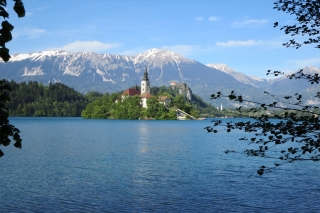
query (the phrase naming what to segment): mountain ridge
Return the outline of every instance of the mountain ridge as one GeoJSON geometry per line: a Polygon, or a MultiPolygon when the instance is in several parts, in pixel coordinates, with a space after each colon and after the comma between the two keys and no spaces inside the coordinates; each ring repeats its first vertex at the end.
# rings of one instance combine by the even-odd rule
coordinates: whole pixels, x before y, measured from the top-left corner
{"type": "MultiPolygon", "coordinates": [[[[91,52],[80,52],[74,53],[62,51],[49,50],[26,54],[14,54],[10,60],[6,63],[0,62],[0,77],[17,81],[25,81],[36,80],[44,83],[55,82],[60,82],[72,87],[81,92],[93,91],[104,92],[111,92],[120,91],[134,85],[139,85],[143,74],[143,70],[147,68],[152,86],[169,86],[170,82],[179,82],[188,84],[196,95],[197,94],[207,101],[210,101],[210,94],[220,91],[226,94],[233,90],[238,91],[239,95],[243,95],[247,98],[255,100],[266,100],[263,91],[268,90],[277,94],[281,91],[294,91],[290,88],[299,89],[285,78],[279,78],[272,80],[263,79],[247,76],[230,68],[224,64],[211,64],[205,65],[197,61],[186,58],[176,53],[161,49],[154,48],[133,56],[128,56],[116,54],[98,54],[91,52]],[[283,89],[281,85],[289,85],[290,87],[283,89]]],[[[218,100],[226,106],[236,106],[233,104],[222,100],[218,100]]],[[[301,91],[308,89],[308,84],[301,86],[301,91]]],[[[315,67],[311,71],[320,73],[320,69],[315,67]]]]}

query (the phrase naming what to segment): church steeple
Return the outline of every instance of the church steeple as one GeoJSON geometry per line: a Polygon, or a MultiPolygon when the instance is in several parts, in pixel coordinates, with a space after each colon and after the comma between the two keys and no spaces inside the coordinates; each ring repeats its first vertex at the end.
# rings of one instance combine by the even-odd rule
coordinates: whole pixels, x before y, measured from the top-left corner
{"type": "Polygon", "coordinates": [[[147,68],[145,68],[144,76],[143,77],[141,83],[141,94],[146,93],[150,93],[150,81],[149,81],[147,68]]]}
{"type": "Polygon", "coordinates": [[[145,69],[144,76],[142,80],[149,81],[148,77],[147,66],[145,69]]]}

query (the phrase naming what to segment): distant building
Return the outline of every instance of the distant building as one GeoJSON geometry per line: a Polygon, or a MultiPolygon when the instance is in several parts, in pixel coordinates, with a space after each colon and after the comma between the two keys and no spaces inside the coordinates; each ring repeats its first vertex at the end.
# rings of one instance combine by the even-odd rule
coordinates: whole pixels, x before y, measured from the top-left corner
{"type": "Polygon", "coordinates": [[[149,93],[150,95],[150,82],[148,76],[147,68],[145,68],[145,70],[143,78],[141,82],[141,94],[145,93],[149,93]]]}
{"type": "MultiPolygon", "coordinates": [[[[151,90],[150,85],[150,81],[149,81],[147,68],[145,68],[144,76],[143,77],[141,81],[141,91],[139,91],[137,86],[134,87],[136,88],[130,88],[124,91],[121,95],[121,99],[122,101],[127,97],[132,96],[139,95],[140,99],[141,99],[140,103],[143,108],[147,108],[147,100],[152,97],[153,97],[150,93],[151,90]]],[[[160,103],[165,105],[166,106],[170,104],[171,103],[171,99],[167,96],[160,96],[158,100],[159,102],[160,103]]],[[[170,86],[176,86],[176,83],[171,81],[170,86]]],[[[182,84],[177,84],[180,85],[182,84]]]]}
{"type": "Polygon", "coordinates": [[[141,82],[141,95],[140,93],[141,103],[143,108],[147,108],[147,99],[151,98],[153,96],[150,93],[150,82],[148,76],[147,68],[145,68],[145,70],[143,78],[141,82]]]}
{"type": "Polygon", "coordinates": [[[139,91],[137,86],[134,88],[130,88],[124,91],[121,95],[121,100],[124,100],[126,97],[131,96],[140,95],[140,91],[139,91]]]}
{"type": "Polygon", "coordinates": [[[159,98],[159,102],[160,104],[164,104],[166,106],[170,104],[171,103],[171,99],[167,96],[160,96],[159,98]]]}
{"type": "Polygon", "coordinates": [[[176,86],[178,84],[175,82],[170,82],[170,86],[173,90],[176,86]]]}
{"type": "Polygon", "coordinates": [[[140,95],[141,100],[141,104],[143,108],[147,108],[147,99],[151,98],[153,96],[149,93],[144,93],[140,95]]]}

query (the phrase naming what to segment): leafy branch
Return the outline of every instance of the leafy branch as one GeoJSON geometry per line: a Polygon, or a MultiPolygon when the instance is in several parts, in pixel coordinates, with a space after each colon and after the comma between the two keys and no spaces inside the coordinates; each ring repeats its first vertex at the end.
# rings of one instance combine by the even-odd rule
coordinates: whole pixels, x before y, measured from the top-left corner
{"type": "MultiPolygon", "coordinates": [[[[7,146],[11,143],[11,138],[15,141],[14,146],[21,149],[21,144],[22,140],[19,135],[20,131],[14,126],[10,124],[8,119],[9,115],[8,109],[6,106],[6,102],[10,102],[9,93],[12,90],[8,84],[5,80],[0,80],[0,145],[7,146]]],[[[9,61],[10,57],[9,53],[9,49],[6,48],[5,44],[12,40],[12,36],[11,31],[15,28],[5,19],[9,19],[9,15],[4,8],[8,5],[6,0],[0,0],[0,16],[2,16],[4,20],[1,25],[2,27],[0,30],[0,56],[4,62],[9,61]]],[[[16,13],[19,17],[25,17],[25,11],[24,6],[21,0],[13,0],[15,3],[13,8],[16,13]]],[[[0,156],[1,158],[4,154],[0,149],[0,156]]]]}
{"type": "MultiPolygon", "coordinates": [[[[288,42],[282,43],[286,47],[294,47],[297,49],[306,44],[316,44],[315,48],[320,48],[320,44],[318,44],[320,41],[319,31],[320,23],[319,11],[320,9],[320,1],[316,0],[277,0],[274,4],[274,9],[287,13],[296,17],[297,23],[291,25],[287,25],[281,26],[280,30],[284,30],[285,34],[288,34],[292,36],[307,36],[306,40],[302,42],[298,42],[294,39],[290,39],[288,42]]],[[[280,23],[275,22],[273,27],[278,27],[280,23]]]]}
{"type": "MultiPolygon", "coordinates": [[[[320,160],[320,113],[317,106],[305,105],[301,100],[303,95],[299,94],[283,97],[283,99],[277,98],[277,100],[270,103],[262,103],[255,101],[247,100],[232,91],[229,95],[225,95],[220,92],[211,95],[211,99],[216,99],[225,98],[232,101],[241,103],[251,103],[258,106],[248,111],[256,112],[260,111],[265,112],[268,110],[282,110],[280,115],[270,115],[266,113],[258,116],[251,116],[251,121],[232,121],[224,123],[220,120],[213,120],[213,125],[205,127],[208,133],[217,133],[221,131],[225,131],[230,132],[234,130],[240,130],[249,133],[253,133],[253,137],[248,138],[244,137],[238,140],[247,141],[249,145],[256,145],[251,149],[247,149],[243,152],[248,156],[266,158],[277,160],[272,167],[262,166],[256,171],[260,175],[271,171],[278,166],[297,161],[313,161],[315,162],[320,160]],[[292,103],[290,100],[294,100],[292,103]]],[[[305,75],[302,71],[287,77],[300,79],[303,78],[307,79],[311,82],[317,83],[318,75],[305,75]]],[[[242,106],[237,108],[239,113],[243,113],[242,106]]],[[[228,149],[225,153],[236,152],[228,149]]],[[[275,98],[275,96],[265,92],[275,98]]]]}

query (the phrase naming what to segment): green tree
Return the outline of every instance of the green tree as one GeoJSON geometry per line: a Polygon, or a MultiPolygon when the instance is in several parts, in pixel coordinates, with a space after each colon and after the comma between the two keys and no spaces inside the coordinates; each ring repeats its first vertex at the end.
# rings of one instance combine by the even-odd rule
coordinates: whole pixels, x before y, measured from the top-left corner
{"type": "MultiPolygon", "coordinates": [[[[224,123],[220,120],[215,120],[212,126],[205,127],[208,132],[218,133],[220,130],[219,126],[224,126],[227,132],[231,132],[234,130],[239,130],[253,134],[250,138],[243,137],[238,140],[248,141],[254,148],[243,151],[247,156],[251,156],[274,159],[274,164],[270,166],[263,165],[257,170],[257,174],[262,175],[271,171],[281,165],[298,161],[311,161],[316,162],[320,161],[320,130],[319,107],[312,105],[307,105],[302,102],[302,94],[289,95],[282,98],[278,98],[270,94],[273,97],[278,100],[271,103],[262,103],[245,100],[242,95],[237,95],[233,90],[229,95],[225,95],[220,92],[212,95],[211,99],[227,98],[227,99],[241,103],[248,102],[256,104],[256,107],[249,110],[249,112],[254,112],[253,121],[239,122],[233,121],[224,123]],[[271,116],[266,111],[275,109],[281,110],[281,114],[272,115],[278,120],[270,120],[271,116]]],[[[302,44],[316,44],[319,42],[320,6],[320,1],[316,0],[279,0],[275,2],[275,9],[295,15],[297,23],[293,25],[281,27],[281,30],[285,30],[286,34],[291,33],[292,36],[301,35],[306,35],[310,37],[302,44]]],[[[309,75],[305,75],[302,70],[300,72],[287,76],[291,79],[303,79],[307,80],[312,84],[320,82],[319,74],[309,75]]],[[[293,39],[284,44],[287,48],[292,46],[298,48],[302,45],[293,39]]],[[[271,74],[278,75],[283,73],[279,71],[272,72],[269,70],[267,74],[271,74]]],[[[237,110],[241,113],[244,113],[241,105],[237,110]]],[[[238,152],[233,150],[226,150],[226,153],[233,152],[238,152]]],[[[320,97],[320,92],[318,92],[315,97],[320,97]]],[[[278,26],[278,22],[276,22],[274,27],[278,26]]],[[[320,48],[318,44],[315,48],[320,48]]]]}
{"type": "MultiPolygon", "coordinates": [[[[0,83],[0,145],[7,146],[11,143],[11,138],[15,141],[14,146],[21,149],[21,143],[22,141],[19,134],[20,132],[16,127],[10,124],[8,119],[9,115],[8,109],[5,104],[10,101],[9,94],[11,89],[8,84],[5,80],[1,80],[0,83]]],[[[10,59],[9,50],[5,46],[6,43],[12,40],[12,36],[11,32],[14,27],[5,19],[8,19],[9,15],[4,8],[8,5],[6,0],[0,0],[0,14],[4,19],[2,22],[2,27],[0,31],[0,56],[2,60],[6,62],[10,59]]],[[[23,4],[21,0],[13,0],[15,3],[13,9],[17,13],[18,17],[25,17],[25,10],[23,4]]],[[[0,156],[1,158],[4,154],[0,149],[0,156]]]]}
{"type": "Polygon", "coordinates": [[[146,110],[146,116],[150,118],[156,118],[158,113],[159,104],[158,100],[159,99],[155,96],[152,97],[147,100],[147,106],[148,106],[146,110]]]}
{"type": "Polygon", "coordinates": [[[44,86],[43,84],[33,81],[27,83],[23,82],[19,83],[12,81],[8,83],[13,89],[10,95],[11,102],[6,104],[10,111],[10,115],[15,116],[80,116],[81,112],[89,101],[88,96],[84,95],[65,85],[59,83],[55,84],[49,84],[48,86],[44,86]]]}

